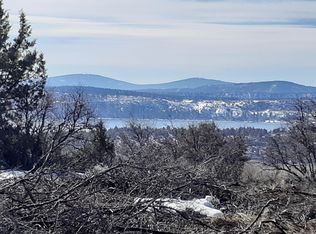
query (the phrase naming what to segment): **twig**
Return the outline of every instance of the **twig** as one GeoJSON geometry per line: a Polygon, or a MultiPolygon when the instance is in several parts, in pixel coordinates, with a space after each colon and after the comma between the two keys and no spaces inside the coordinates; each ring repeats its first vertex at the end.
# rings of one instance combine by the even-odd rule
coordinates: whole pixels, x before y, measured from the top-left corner
{"type": "Polygon", "coordinates": [[[116,166],[114,166],[102,172],[91,177],[86,179],[80,183],[76,185],[61,195],[54,199],[40,203],[31,204],[27,205],[24,205],[7,210],[6,212],[11,212],[16,211],[22,209],[26,209],[39,207],[47,205],[52,203],[59,202],[64,198],[76,191],[79,188],[88,184],[93,180],[102,176],[111,171],[119,168],[123,166],[123,164],[119,164],[116,166]]]}
{"type": "Polygon", "coordinates": [[[152,234],[176,234],[172,232],[159,231],[155,230],[147,229],[136,227],[121,227],[117,226],[119,227],[114,227],[115,230],[122,232],[127,232],[125,231],[134,232],[148,233],[152,234]]]}
{"type": "Polygon", "coordinates": [[[266,208],[273,202],[277,201],[278,199],[278,198],[276,199],[272,199],[267,202],[262,208],[257,216],[251,224],[241,232],[240,233],[240,234],[245,233],[253,227],[254,225],[259,219],[263,213],[266,208]]]}
{"type": "Polygon", "coordinates": [[[294,194],[299,194],[311,197],[316,197],[316,194],[315,193],[311,193],[300,191],[294,191],[294,194]]]}
{"type": "Polygon", "coordinates": [[[275,226],[282,234],[286,234],[286,233],[280,225],[274,220],[265,220],[260,223],[262,224],[267,223],[271,223],[275,225],[275,226]]]}

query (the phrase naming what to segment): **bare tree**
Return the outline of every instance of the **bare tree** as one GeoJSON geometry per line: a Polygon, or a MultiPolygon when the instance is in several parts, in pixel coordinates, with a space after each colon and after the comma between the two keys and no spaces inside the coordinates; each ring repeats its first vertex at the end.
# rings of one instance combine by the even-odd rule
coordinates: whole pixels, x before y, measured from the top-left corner
{"type": "Polygon", "coordinates": [[[273,167],[278,170],[283,171],[293,176],[296,180],[301,181],[306,180],[312,182],[316,182],[316,144],[315,146],[316,138],[316,103],[313,101],[298,101],[296,105],[297,111],[295,119],[290,122],[288,130],[281,132],[272,137],[267,152],[265,159],[266,164],[273,167]]]}
{"type": "Polygon", "coordinates": [[[222,135],[219,130],[214,123],[203,123],[196,126],[192,125],[187,128],[189,129],[183,129],[178,132],[177,138],[180,143],[184,157],[191,161],[193,163],[198,164],[202,162],[206,162],[211,160],[217,157],[220,149],[225,143],[224,137],[222,135]]]}

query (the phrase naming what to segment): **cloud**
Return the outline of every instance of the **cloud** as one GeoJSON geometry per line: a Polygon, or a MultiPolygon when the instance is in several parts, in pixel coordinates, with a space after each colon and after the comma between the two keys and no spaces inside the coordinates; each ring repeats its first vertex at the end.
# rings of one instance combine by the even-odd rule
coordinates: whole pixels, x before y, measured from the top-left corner
{"type": "Polygon", "coordinates": [[[316,1],[272,0],[221,0],[216,1],[190,0],[100,0],[81,1],[74,0],[6,0],[5,4],[12,16],[13,22],[17,23],[17,14],[22,7],[25,11],[33,27],[34,37],[38,38],[38,47],[43,50],[48,61],[50,74],[59,74],[67,71],[67,66],[72,71],[76,69],[80,72],[93,72],[93,69],[104,75],[118,75],[122,78],[130,77],[135,82],[154,76],[158,79],[174,79],[183,78],[177,76],[217,74],[219,79],[233,80],[237,76],[239,81],[245,74],[245,79],[254,79],[254,75],[257,71],[258,78],[262,74],[283,74],[284,79],[300,72],[310,77],[316,76],[314,65],[316,58],[316,17],[316,1]],[[164,77],[158,77],[152,73],[159,74],[164,77]]]}
{"type": "Polygon", "coordinates": [[[204,22],[207,24],[229,25],[236,25],[255,26],[284,26],[303,27],[308,27],[315,28],[316,26],[316,18],[312,18],[306,19],[302,18],[300,19],[278,20],[265,21],[263,20],[258,20],[238,21],[226,21],[228,20],[222,21],[218,21],[204,22]]]}

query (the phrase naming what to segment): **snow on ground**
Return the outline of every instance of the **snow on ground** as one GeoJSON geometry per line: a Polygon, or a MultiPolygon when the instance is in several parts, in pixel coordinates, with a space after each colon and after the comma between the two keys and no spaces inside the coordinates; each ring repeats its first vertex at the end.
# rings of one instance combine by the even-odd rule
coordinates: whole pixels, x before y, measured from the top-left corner
{"type": "Polygon", "coordinates": [[[205,110],[212,107],[213,106],[212,102],[208,101],[200,101],[196,103],[193,107],[193,109],[199,112],[200,113],[204,110],[205,110]]]}
{"type": "MultiPolygon", "coordinates": [[[[78,178],[83,179],[87,178],[88,174],[84,173],[74,172],[70,172],[66,173],[46,173],[40,174],[46,178],[50,179],[63,178],[78,178]]],[[[0,181],[11,179],[15,179],[23,177],[29,172],[25,171],[7,170],[1,171],[0,169],[0,181]]]]}
{"type": "Polygon", "coordinates": [[[2,180],[13,179],[25,176],[26,172],[22,171],[8,170],[6,171],[0,171],[0,181],[2,180]]]}
{"type": "MultiPolygon", "coordinates": [[[[218,217],[222,217],[223,213],[219,210],[214,208],[213,204],[211,203],[212,197],[210,196],[206,196],[205,198],[201,199],[186,200],[176,199],[156,199],[153,203],[152,205],[157,208],[160,206],[162,207],[169,208],[172,210],[179,211],[184,211],[188,209],[190,209],[202,215],[213,218],[218,217]]],[[[136,202],[150,202],[153,200],[151,199],[146,198],[144,199],[136,199],[136,202]]]]}

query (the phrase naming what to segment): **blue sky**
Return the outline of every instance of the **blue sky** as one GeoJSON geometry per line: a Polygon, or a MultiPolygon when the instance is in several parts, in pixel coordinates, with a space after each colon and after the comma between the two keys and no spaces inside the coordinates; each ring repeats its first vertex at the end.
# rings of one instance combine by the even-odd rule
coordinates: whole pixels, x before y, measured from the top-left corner
{"type": "Polygon", "coordinates": [[[159,83],[193,77],[202,77],[237,82],[272,80],[286,80],[308,85],[316,86],[316,1],[298,0],[161,0],[91,0],[87,1],[73,0],[4,0],[5,7],[10,12],[13,29],[17,29],[17,15],[22,8],[33,26],[33,34],[38,43],[37,47],[44,52],[48,65],[48,72],[50,76],[74,73],[92,73],[136,83],[159,83]]]}

